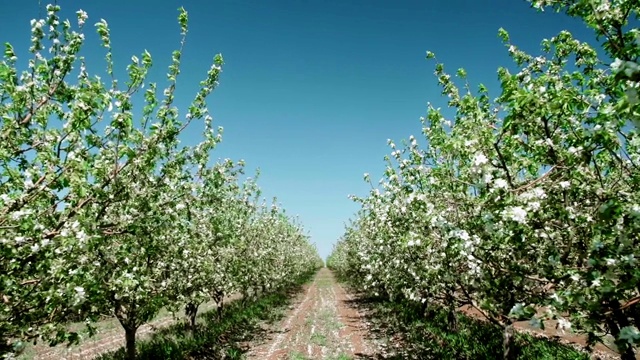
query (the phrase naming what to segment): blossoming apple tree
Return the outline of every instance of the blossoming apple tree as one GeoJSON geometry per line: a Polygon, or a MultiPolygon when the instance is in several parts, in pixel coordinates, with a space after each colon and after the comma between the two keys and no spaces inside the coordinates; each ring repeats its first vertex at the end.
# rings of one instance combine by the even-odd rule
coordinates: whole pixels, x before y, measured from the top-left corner
{"type": "Polygon", "coordinates": [[[148,52],[132,57],[127,69],[128,80],[122,84],[115,78],[109,27],[103,19],[95,25],[106,54],[106,80],[90,75],[80,51],[84,41],[83,28],[89,15],[78,10],[76,25],[59,17],[60,6],[47,5],[47,19],[32,20],[31,55],[25,70],[19,72],[18,56],[8,43],[0,67],[0,356],[17,352],[25,341],[41,339],[53,343],[79,340],[77,334],[66,330],[70,321],[85,321],[89,326],[101,316],[116,316],[126,333],[127,358],[135,359],[135,338],[138,327],[153,318],[161,308],[185,307],[194,326],[198,304],[235,292],[244,292],[248,285],[241,273],[258,271],[261,283],[266,289],[276,289],[317,269],[318,254],[298,225],[280,209],[264,212],[249,198],[260,195],[256,183],[240,186],[243,163],[228,160],[212,165],[209,156],[221,139],[222,129],[214,129],[205,99],[217,85],[224,59],[216,55],[184,117],[173,104],[187,28],[188,13],[181,8],[178,18],[182,39],[179,49],[173,52],[167,75],[168,83],[158,97],[158,84],[146,82],[153,62],[148,52]],[[204,122],[202,141],[193,147],[180,146],[179,136],[188,126],[204,122]],[[134,116],[135,96],[139,92],[144,103],[138,116],[134,116]],[[246,249],[253,257],[240,257],[246,249]]]}
{"type": "Polygon", "coordinates": [[[437,62],[435,74],[456,116],[449,120],[432,104],[422,122],[426,145],[421,147],[412,136],[401,150],[391,141],[392,152],[381,185],[365,198],[356,198],[363,207],[335,249],[328,264],[341,274],[348,274],[369,293],[441,305],[450,310],[450,326],[455,326],[455,309],[462,305],[472,306],[505,331],[504,358],[513,357],[512,322],[527,319],[542,327],[547,319],[556,319],[561,328],[588,334],[591,344],[601,340],[606,333],[613,336],[623,359],[635,359],[634,351],[640,340],[640,273],[638,269],[640,212],[638,112],[638,93],[640,44],[637,29],[630,29],[629,20],[638,18],[638,5],[632,1],[531,1],[537,9],[551,8],[580,18],[604,40],[602,47],[607,58],[599,57],[595,48],[564,31],[541,43],[543,55],[529,55],[510,42],[506,30],[498,32],[519,70],[516,74],[503,67],[497,71],[503,92],[493,101],[486,87],[471,88],[463,68],[455,72],[463,87],[437,62]]]}

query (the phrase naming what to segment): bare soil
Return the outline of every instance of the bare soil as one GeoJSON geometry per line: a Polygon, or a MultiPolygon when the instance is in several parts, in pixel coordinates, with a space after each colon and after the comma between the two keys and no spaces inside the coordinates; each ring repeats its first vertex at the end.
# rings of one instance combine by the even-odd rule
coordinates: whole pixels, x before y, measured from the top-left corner
{"type": "MultiPolygon", "coordinates": [[[[585,350],[587,345],[587,339],[586,335],[574,333],[573,331],[559,329],[557,321],[553,320],[545,321],[545,329],[541,329],[533,326],[527,321],[523,321],[514,323],[514,328],[519,331],[527,333],[533,336],[555,339],[564,344],[581,350],[585,350]]],[[[606,360],[619,359],[620,357],[615,345],[611,336],[604,337],[604,342],[596,344],[592,352],[592,358],[597,359],[606,360]]],[[[467,315],[480,319],[486,320],[482,314],[477,310],[468,306],[458,309],[467,315]]],[[[640,353],[636,355],[636,359],[640,360],[640,353]]]]}
{"type": "Polygon", "coordinates": [[[255,344],[248,354],[247,359],[274,360],[289,359],[293,360],[312,359],[329,359],[342,360],[366,357],[374,352],[372,346],[365,338],[367,327],[363,317],[358,310],[345,304],[350,300],[350,295],[338,284],[333,275],[328,269],[323,268],[316,275],[312,283],[306,285],[304,291],[293,304],[289,313],[280,324],[272,325],[267,341],[260,344],[255,344]]]}

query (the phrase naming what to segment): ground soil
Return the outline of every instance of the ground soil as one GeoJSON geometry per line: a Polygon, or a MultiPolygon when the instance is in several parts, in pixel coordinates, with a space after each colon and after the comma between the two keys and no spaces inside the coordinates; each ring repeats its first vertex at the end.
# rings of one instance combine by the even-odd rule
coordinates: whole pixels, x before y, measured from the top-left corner
{"type": "MultiPolygon", "coordinates": [[[[527,321],[523,321],[514,323],[515,330],[528,333],[534,336],[556,339],[560,342],[577,349],[586,350],[587,339],[586,335],[576,334],[569,330],[565,331],[559,329],[555,320],[545,321],[545,330],[534,327],[527,321]]],[[[592,352],[593,354],[592,358],[601,360],[620,359],[613,340],[610,336],[604,338],[604,343],[600,343],[596,344],[592,352]]],[[[467,315],[480,319],[487,320],[478,310],[468,306],[458,309],[467,315]]],[[[640,360],[640,353],[635,357],[640,360]]]]}
{"type": "Polygon", "coordinates": [[[247,354],[248,359],[265,360],[289,359],[293,360],[302,359],[345,359],[363,358],[373,353],[374,349],[365,338],[367,327],[363,317],[356,308],[345,305],[347,301],[351,299],[343,287],[338,284],[333,275],[328,269],[322,268],[312,282],[305,287],[304,291],[293,304],[289,313],[280,324],[271,327],[271,335],[267,341],[261,344],[256,344],[247,354]]]}

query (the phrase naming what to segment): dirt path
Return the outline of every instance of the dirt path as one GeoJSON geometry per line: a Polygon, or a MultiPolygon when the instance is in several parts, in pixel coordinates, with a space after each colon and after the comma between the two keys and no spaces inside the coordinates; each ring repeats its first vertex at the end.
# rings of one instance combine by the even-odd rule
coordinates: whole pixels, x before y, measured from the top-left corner
{"type": "Polygon", "coordinates": [[[306,286],[304,291],[295,302],[289,315],[272,331],[272,335],[267,342],[256,346],[247,354],[247,359],[274,360],[329,359],[344,360],[371,355],[372,348],[365,339],[367,330],[362,317],[353,307],[346,306],[345,302],[352,299],[338,283],[329,269],[323,268],[316,275],[312,283],[306,286]]]}

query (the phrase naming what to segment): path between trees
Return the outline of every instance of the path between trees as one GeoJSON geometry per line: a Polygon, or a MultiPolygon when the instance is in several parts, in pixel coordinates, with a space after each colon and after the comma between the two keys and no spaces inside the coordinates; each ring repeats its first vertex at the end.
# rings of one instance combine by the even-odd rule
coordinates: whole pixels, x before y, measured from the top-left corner
{"type": "Polygon", "coordinates": [[[266,343],[257,345],[251,349],[247,355],[247,359],[264,360],[289,359],[293,360],[312,359],[329,359],[342,360],[358,358],[370,358],[375,350],[366,338],[367,328],[362,315],[354,308],[345,303],[353,298],[336,281],[333,274],[326,268],[322,268],[311,283],[306,287],[304,292],[294,304],[293,308],[280,324],[276,324],[271,337],[266,343]]]}

